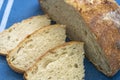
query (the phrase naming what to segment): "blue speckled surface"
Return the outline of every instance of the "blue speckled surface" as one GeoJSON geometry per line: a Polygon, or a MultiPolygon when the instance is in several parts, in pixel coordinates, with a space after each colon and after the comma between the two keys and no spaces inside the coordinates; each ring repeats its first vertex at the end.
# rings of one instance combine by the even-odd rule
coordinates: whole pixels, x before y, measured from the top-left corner
{"type": "MultiPolygon", "coordinates": [[[[39,6],[38,0],[14,0],[14,1],[11,12],[10,13],[6,27],[7,28],[13,24],[13,23],[21,21],[23,19],[25,19],[32,16],[40,14],[44,14],[43,13],[39,6]]],[[[86,69],[85,76],[85,80],[120,80],[120,72],[119,72],[114,76],[110,78],[107,77],[97,70],[96,69],[86,58],[84,62],[85,66],[85,71],[86,69]]],[[[23,75],[21,74],[19,74],[10,69],[8,65],[4,56],[0,56],[0,80],[23,80],[23,75]]],[[[4,11],[8,2],[8,0],[4,0],[4,3],[0,11],[0,22],[1,22],[4,11]]],[[[120,0],[117,0],[118,3],[120,3],[120,0]]]]}

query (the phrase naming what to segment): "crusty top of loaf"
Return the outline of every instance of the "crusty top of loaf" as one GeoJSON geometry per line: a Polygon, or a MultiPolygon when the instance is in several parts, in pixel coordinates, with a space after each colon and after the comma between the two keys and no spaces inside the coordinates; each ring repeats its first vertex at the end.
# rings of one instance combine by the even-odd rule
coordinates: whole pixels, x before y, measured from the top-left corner
{"type": "Polygon", "coordinates": [[[94,18],[97,18],[105,13],[116,10],[118,7],[118,6],[115,2],[114,0],[64,0],[71,5],[77,9],[75,10],[78,10],[80,12],[84,19],[87,23],[91,22],[94,18]]]}
{"type": "Polygon", "coordinates": [[[78,12],[79,10],[79,12],[85,21],[89,26],[88,26],[91,31],[92,32],[94,33],[94,37],[102,48],[105,54],[105,56],[108,60],[109,64],[110,62],[110,67],[113,67],[110,69],[114,69],[111,71],[117,71],[115,70],[119,69],[120,57],[120,33],[118,25],[119,26],[120,26],[119,23],[120,19],[119,12],[120,14],[120,9],[118,9],[119,7],[117,3],[113,0],[66,0],[66,2],[73,6],[78,12]],[[114,68],[113,66],[114,64],[114,68]]]}

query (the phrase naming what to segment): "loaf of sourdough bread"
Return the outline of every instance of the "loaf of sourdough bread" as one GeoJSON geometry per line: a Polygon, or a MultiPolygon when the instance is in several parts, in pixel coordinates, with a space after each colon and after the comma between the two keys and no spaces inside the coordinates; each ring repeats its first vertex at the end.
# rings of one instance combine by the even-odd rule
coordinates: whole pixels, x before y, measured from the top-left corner
{"type": "Polygon", "coordinates": [[[77,40],[84,41],[85,43],[86,58],[87,56],[91,62],[101,71],[106,75],[108,76],[112,76],[116,73],[117,73],[120,68],[120,9],[118,5],[115,1],[116,0],[40,0],[41,5],[43,9],[46,13],[48,13],[51,18],[59,23],[66,24],[67,26],[67,34],[69,38],[73,40],[77,40]]]}
{"type": "Polygon", "coordinates": [[[7,58],[6,58],[8,63],[11,68],[17,72],[22,73],[24,72],[32,66],[34,65],[32,64],[36,63],[36,60],[42,55],[44,55],[42,54],[48,51],[46,50],[52,49],[52,48],[65,42],[66,36],[65,26],[63,25],[55,24],[57,25],[51,25],[38,30],[32,34],[30,35],[21,42],[14,50],[13,50],[9,52],[11,53],[7,54],[7,58]]]}
{"type": "Polygon", "coordinates": [[[83,43],[79,42],[67,42],[69,43],[65,43],[50,50],[42,56],[39,59],[35,64],[33,67],[32,67],[27,71],[26,71],[24,75],[25,79],[26,80],[84,80],[84,66],[83,62],[84,58],[84,54],[83,43]]]}
{"type": "Polygon", "coordinates": [[[40,16],[35,16],[28,19],[24,20],[20,23],[17,23],[13,25],[8,29],[0,33],[0,53],[1,55],[5,55],[10,51],[16,47],[22,40],[30,34],[39,29],[45,26],[46,26],[50,25],[50,21],[51,21],[47,15],[42,15],[40,16]]]}

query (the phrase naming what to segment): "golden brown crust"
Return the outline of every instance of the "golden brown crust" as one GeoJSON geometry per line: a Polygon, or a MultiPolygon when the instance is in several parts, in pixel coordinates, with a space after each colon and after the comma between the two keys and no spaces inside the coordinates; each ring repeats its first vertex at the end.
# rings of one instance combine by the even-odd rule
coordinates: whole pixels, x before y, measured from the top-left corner
{"type": "Polygon", "coordinates": [[[11,69],[15,71],[16,72],[21,73],[23,73],[26,72],[13,66],[8,58],[9,56],[8,54],[6,57],[7,62],[11,69]]]}
{"type": "Polygon", "coordinates": [[[24,80],[28,80],[27,77],[27,73],[25,72],[23,76],[24,78],[24,80]]]}
{"type": "Polygon", "coordinates": [[[106,75],[112,75],[116,73],[119,69],[120,67],[119,62],[120,64],[120,57],[119,52],[120,54],[120,49],[116,48],[118,47],[117,45],[118,43],[116,42],[120,42],[120,36],[119,29],[118,29],[116,24],[113,21],[109,20],[105,20],[102,18],[106,15],[103,15],[113,11],[118,10],[116,9],[120,7],[115,3],[108,0],[101,0],[103,1],[99,4],[95,5],[94,3],[92,4],[80,3],[84,5],[81,6],[79,2],[76,2],[77,5],[80,5],[76,7],[79,9],[80,15],[82,15],[82,16],[85,21],[89,26],[88,26],[93,33],[95,34],[96,38],[96,40],[102,48],[109,63],[112,70],[112,73],[106,75]]]}
{"type": "Polygon", "coordinates": [[[9,53],[5,54],[7,52],[0,52],[0,55],[5,56],[9,53]]]}

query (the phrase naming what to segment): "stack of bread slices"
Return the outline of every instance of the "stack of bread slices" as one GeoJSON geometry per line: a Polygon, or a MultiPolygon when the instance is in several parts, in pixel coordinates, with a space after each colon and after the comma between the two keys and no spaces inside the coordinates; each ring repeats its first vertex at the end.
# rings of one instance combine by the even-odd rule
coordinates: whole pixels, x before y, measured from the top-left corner
{"type": "Polygon", "coordinates": [[[52,25],[51,26],[51,21],[47,15],[38,15],[40,16],[35,16],[31,18],[24,20],[21,22],[13,25],[8,29],[0,33],[0,54],[6,56],[6,59],[10,67],[15,71],[19,73],[23,73],[26,80],[83,80],[84,78],[84,66],[83,62],[84,58],[84,48],[83,50],[84,43],[75,41],[68,42],[64,41],[66,40],[66,30],[65,25],[58,24],[52,25]]]}

